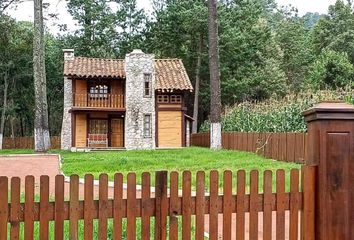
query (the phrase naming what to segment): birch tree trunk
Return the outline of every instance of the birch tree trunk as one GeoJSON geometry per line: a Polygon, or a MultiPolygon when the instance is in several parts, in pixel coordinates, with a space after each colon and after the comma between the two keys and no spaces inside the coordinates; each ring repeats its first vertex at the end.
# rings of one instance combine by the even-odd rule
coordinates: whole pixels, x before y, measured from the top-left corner
{"type": "Polygon", "coordinates": [[[203,36],[201,32],[199,38],[199,43],[197,55],[196,75],[195,88],[194,102],[193,117],[194,119],[192,129],[192,133],[197,133],[198,129],[198,119],[199,103],[199,99],[200,79],[200,72],[202,55],[203,45],[203,36]]]}
{"type": "Polygon", "coordinates": [[[4,148],[3,147],[3,138],[5,122],[7,106],[7,102],[8,88],[8,75],[7,70],[5,70],[4,79],[4,83],[3,100],[3,105],[1,114],[0,127],[0,149],[4,148]]]}
{"type": "Polygon", "coordinates": [[[208,0],[208,6],[209,16],[208,20],[209,44],[209,57],[210,79],[211,94],[210,109],[210,148],[214,150],[218,150],[222,148],[221,141],[221,115],[220,78],[219,61],[218,38],[218,31],[217,8],[217,0],[208,0]]]}
{"type": "Polygon", "coordinates": [[[42,152],[46,152],[50,147],[50,140],[48,120],[48,108],[47,104],[46,83],[45,65],[44,42],[43,12],[42,0],[34,0],[34,30],[33,53],[34,82],[35,94],[35,119],[34,124],[35,146],[35,151],[42,152]]]}

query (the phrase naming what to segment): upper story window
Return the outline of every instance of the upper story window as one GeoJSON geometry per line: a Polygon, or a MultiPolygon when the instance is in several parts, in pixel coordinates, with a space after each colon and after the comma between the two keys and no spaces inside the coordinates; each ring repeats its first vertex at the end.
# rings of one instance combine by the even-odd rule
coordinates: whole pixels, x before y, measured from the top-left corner
{"type": "Polygon", "coordinates": [[[182,102],[182,98],[181,95],[171,95],[170,98],[170,103],[181,103],[182,102]]]}
{"type": "Polygon", "coordinates": [[[169,96],[167,95],[158,95],[157,99],[158,101],[158,103],[169,103],[169,96]]]}
{"type": "Polygon", "coordinates": [[[157,100],[158,103],[171,103],[175,104],[178,103],[182,103],[182,96],[180,95],[158,95],[157,100]]]}
{"type": "Polygon", "coordinates": [[[151,97],[152,93],[151,86],[151,81],[152,77],[151,74],[146,74],[145,72],[144,77],[144,97],[151,97]]]}
{"type": "Polygon", "coordinates": [[[104,84],[91,84],[89,90],[90,98],[107,98],[108,96],[108,85],[104,84]]]}

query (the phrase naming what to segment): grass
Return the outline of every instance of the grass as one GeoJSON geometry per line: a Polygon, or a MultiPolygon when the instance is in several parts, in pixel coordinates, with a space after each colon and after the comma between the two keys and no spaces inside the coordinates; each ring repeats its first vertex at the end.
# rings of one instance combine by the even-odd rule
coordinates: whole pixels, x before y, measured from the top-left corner
{"type": "MultiPolygon", "coordinates": [[[[113,239],[113,220],[108,218],[107,225],[107,239],[113,239]]],[[[96,218],[93,222],[93,239],[99,239],[99,223],[96,218]]],[[[141,229],[141,219],[137,217],[136,222],[136,239],[142,239],[141,234],[142,236],[141,229]]],[[[48,239],[55,239],[55,232],[54,223],[52,220],[49,224],[48,239]]],[[[84,221],[79,219],[78,228],[78,233],[79,239],[83,239],[84,233],[84,221]]],[[[122,239],[127,240],[127,220],[123,218],[122,223],[122,239]]],[[[69,221],[64,221],[64,238],[62,239],[68,240],[70,239],[69,230],[69,221]]],[[[39,222],[34,222],[34,239],[39,239],[39,234],[40,226],[39,222]]],[[[153,239],[155,232],[154,224],[154,220],[155,219],[151,218],[150,223],[150,239],[153,239]]],[[[179,239],[181,239],[182,231],[182,218],[178,216],[178,231],[179,239]]],[[[195,218],[196,217],[192,216],[191,221],[192,221],[191,226],[191,232],[192,238],[195,234],[195,218]]],[[[20,223],[20,235],[19,239],[24,239],[24,223],[20,223]]],[[[169,221],[167,218],[167,232],[169,229],[168,225],[169,221]]],[[[10,228],[8,226],[8,233],[10,232],[10,228]]],[[[206,239],[208,238],[203,238],[206,239]]]]}
{"type": "MultiPolygon", "coordinates": [[[[107,239],[113,239],[113,219],[107,219],[107,239]]],[[[98,219],[93,219],[93,239],[99,239],[99,223],[98,219]]],[[[142,223],[140,218],[136,218],[136,239],[142,239],[141,234],[142,236],[141,227],[142,223]]],[[[50,220],[49,224],[48,239],[55,239],[55,231],[54,222],[50,220]]],[[[83,239],[84,233],[84,220],[79,220],[78,225],[78,233],[79,239],[83,239]]],[[[69,240],[70,238],[69,231],[70,233],[69,221],[64,221],[64,229],[63,231],[65,240],[69,240]]],[[[122,239],[127,239],[127,218],[122,219],[122,239]]],[[[34,239],[39,239],[40,233],[40,224],[37,220],[34,224],[34,239]]],[[[150,218],[150,237],[152,240],[155,233],[155,225],[154,218],[150,218]]],[[[195,216],[191,216],[191,233],[193,237],[195,234],[195,216]]],[[[179,223],[178,226],[178,233],[181,238],[182,230],[182,220],[181,215],[177,217],[179,223]]],[[[20,235],[19,239],[24,239],[24,225],[23,221],[20,225],[20,235]]],[[[25,202],[25,195],[21,194],[20,202],[25,202]]],[[[40,198],[39,195],[35,195],[35,201],[38,202],[40,198]]],[[[167,232],[169,229],[169,219],[167,219],[167,232]]],[[[10,232],[10,225],[8,225],[8,235],[10,232]]],[[[50,201],[54,201],[54,197],[50,197],[50,201]]]]}
{"type": "MultiPolygon", "coordinates": [[[[155,171],[166,170],[169,172],[176,171],[180,173],[186,170],[192,171],[192,186],[195,187],[195,175],[197,171],[206,171],[206,182],[209,183],[209,172],[216,169],[221,175],[224,170],[231,170],[235,173],[238,170],[245,170],[248,175],[251,170],[258,170],[260,173],[260,189],[262,188],[263,170],[271,170],[274,172],[278,169],[284,169],[286,173],[286,185],[288,190],[289,184],[289,174],[291,169],[297,169],[302,166],[298,164],[281,162],[264,158],[252,153],[226,150],[214,151],[204,148],[191,147],[189,148],[172,150],[123,151],[86,152],[51,151],[51,153],[59,153],[63,161],[62,170],[67,175],[77,174],[81,177],[88,173],[93,174],[97,180],[101,173],[107,173],[110,180],[113,180],[115,172],[119,172],[126,176],[130,172],[135,172],[137,175],[137,183],[141,184],[141,174],[144,172],[149,172],[153,174],[155,171]]],[[[31,153],[33,150],[1,150],[0,154],[23,153],[31,153]]],[[[220,175],[219,187],[222,187],[222,176],[220,175]]],[[[154,176],[150,180],[154,185],[154,176]]],[[[249,178],[247,178],[247,185],[249,185],[249,178]]]]}
{"type": "Polygon", "coordinates": [[[0,155],[4,155],[17,154],[30,154],[35,152],[31,149],[1,149],[0,151],[0,155]]]}

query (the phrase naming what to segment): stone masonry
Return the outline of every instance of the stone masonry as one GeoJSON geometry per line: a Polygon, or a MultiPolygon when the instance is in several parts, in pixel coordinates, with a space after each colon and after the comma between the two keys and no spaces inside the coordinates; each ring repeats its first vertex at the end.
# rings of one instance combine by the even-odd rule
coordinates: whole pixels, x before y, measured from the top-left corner
{"type": "MultiPolygon", "coordinates": [[[[72,121],[71,114],[69,111],[71,108],[73,103],[72,94],[72,80],[67,78],[68,77],[64,77],[64,98],[63,113],[63,117],[61,135],[61,149],[66,150],[70,150],[72,146],[72,131],[71,129],[72,125],[72,121]]],[[[64,59],[67,60],[73,60],[74,58],[74,50],[72,49],[64,49],[64,59]]]]}
{"type": "Polygon", "coordinates": [[[155,60],[154,55],[144,53],[140,50],[135,50],[131,53],[126,55],[125,60],[126,84],[126,104],[125,127],[125,146],[127,150],[138,149],[155,149],[155,79],[154,66],[155,60]],[[144,114],[151,114],[151,137],[144,137],[144,114]],[[151,74],[151,96],[147,97],[144,96],[144,74],[151,74]]]}
{"type": "Polygon", "coordinates": [[[71,113],[68,111],[71,109],[72,105],[72,80],[65,77],[64,78],[64,99],[63,114],[63,118],[61,134],[61,149],[66,150],[70,150],[72,145],[72,133],[71,128],[72,124],[71,113]]]}

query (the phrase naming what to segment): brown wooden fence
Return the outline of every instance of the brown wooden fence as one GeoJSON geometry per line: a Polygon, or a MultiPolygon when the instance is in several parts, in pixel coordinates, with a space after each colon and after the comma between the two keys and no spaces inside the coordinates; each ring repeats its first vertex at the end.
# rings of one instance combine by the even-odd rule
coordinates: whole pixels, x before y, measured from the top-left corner
{"type": "MultiPolygon", "coordinates": [[[[12,138],[10,137],[5,137],[3,141],[3,149],[34,149],[34,137],[16,137],[12,138]]],[[[54,149],[60,149],[60,137],[58,136],[52,136],[51,139],[51,148],[54,149]]]]}
{"type": "MultiPolygon", "coordinates": [[[[304,163],[305,155],[305,149],[307,137],[307,133],[261,133],[239,132],[222,132],[222,144],[223,148],[227,149],[244,151],[253,152],[265,157],[271,159],[289,162],[304,163]]],[[[210,137],[209,133],[191,134],[191,145],[193,146],[210,147],[210,137]]]]}
{"type": "Polygon", "coordinates": [[[86,175],[83,194],[80,190],[79,178],[75,175],[71,176],[69,189],[65,189],[64,176],[58,175],[55,179],[55,201],[50,201],[51,186],[49,176],[40,177],[39,192],[40,200],[35,202],[35,180],[33,176],[26,176],[24,185],[25,193],[24,202],[21,201],[21,190],[20,179],[15,177],[10,180],[6,177],[0,177],[0,240],[15,239],[48,239],[50,221],[54,221],[54,239],[64,239],[64,234],[71,239],[123,239],[123,234],[129,240],[140,238],[147,240],[154,236],[158,240],[167,238],[172,239],[204,239],[204,235],[207,230],[210,239],[216,240],[220,237],[224,239],[258,239],[260,233],[262,239],[300,239],[300,233],[308,239],[313,235],[313,191],[314,178],[316,167],[303,166],[301,173],[298,169],[292,170],[287,181],[285,170],[277,170],[274,175],[270,170],[261,173],[252,170],[249,174],[242,170],[234,174],[230,171],[225,171],[221,177],[217,171],[212,171],[208,174],[210,181],[206,182],[206,172],[198,172],[194,182],[190,171],[184,171],[181,177],[177,172],[171,172],[169,178],[167,172],[157,172],[155,176],[155,192],[151,192],[151,178],[149,173],[142,173],[142,189],[137,192],[136,183],[136,173],[130,173],[127,177],[127,190],[123,189],[123,175],[118,173],[114,177],[114,189],[109,189],[107,173],[99,176],[99,184],[98,199],[95,198],[93,175],[86,175]],[[79,235],[80,220],[83,220],[83,236],[79,235]],[[108,228],[108,219],[113,220],[112,234],[108,228]],[[141,231],[137,232],[137,219],[141,219],[141,231]],[[94,219],[98,219],[98,228],[94,227],[94,219]],[[154,219],[154,226],[150,226],[150,218],[154,219]],[[126,218],[126,226],[121,223],[126,218]],[[68,222],[69,227],[65,227],[64,222],[68,222]],[[183,185],[179,192],[179,183],[183,185]],[[222,214],[222,219],[218,218],[218,214],[222,214]],[[302,182],[302,189],[298,188],[302,182]],[[272,186],[275,181],[277,186],[272,186]],[[249,180],[250,186],[246,186],[249,180]],[[24,236],[19,235],[24,232],[24,236]]]}

